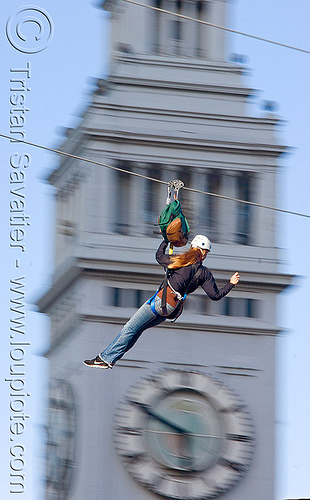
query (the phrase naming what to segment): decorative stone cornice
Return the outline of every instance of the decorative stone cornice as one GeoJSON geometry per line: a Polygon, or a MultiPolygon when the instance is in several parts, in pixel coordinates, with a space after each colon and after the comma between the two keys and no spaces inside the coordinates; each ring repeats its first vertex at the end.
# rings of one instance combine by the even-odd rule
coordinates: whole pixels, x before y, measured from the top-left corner
{"type": "Polygon", "coordinates": [[[247,97],[252,94],[252,90],[245,87],[237,86],[231,86],[204,84],[192,82],[182,82],[163,80],[152,80],[144,78],[139,78],[139,79],[127,76],[109,76],[108,82],[114,86],[118,85],[150,88],[177,91],[187,91],[205,93],[209,93],[213,95],[219,94],[222,95],[234,95],[247,97]]]}
{"type": "MultiPolygon", "coordinates": [[[[40,312],[46,312],[56,299],[82,275],[87,276],[100,277],[103,281],[112,281],[116,283],[149,285],[155,289],[160,283],[163,278],[163,272],[161,267],[157,265],[141,264],[131,262],[129,267],[128,263],[122,263],[118,261],[90,260],[81,258],[79,259],[69,259],[67,262],[57,274],[59,277],[54,283],[50,289],[37,303],[40,312]]],[[[279,293],[291,285],[293,276],[284,273],[248,272],[242,272],[242,280],[238,285],[238,291],[273,292],[279,293]]],[[[216,274],[217,281],[220,286],[227,282],[227,274],[230,271],[218,271],[216,274]]]]}
{"type": "Polygon", "coordinates": [[[100,129],[89,131],[92,135],[92,138],[99,141],[106,141],[112,143],[116,143],[129,144],[137,146],[141,145],[154,147],[156,146],[170,149],[184,147],[187,151],[198,150],[201,152],[212,152],[234,154],[232,153],[251,155],[258,155],[262,157],[272,157],[276,158],[285,152],[287,148],[278,144],[250,143],[233,142],[214,140],[209,140],[205,138],[195,138],[176,135],[164,135],[132,132],[115,128],[114,130],[108,129],[100,129]]]}
{"type": "MultiPolygon", "coordinates": [[[[266,328],[266,326],[256,327],[240,326],[240,320],[238,325],[233,326],[218,322],[216,324],[208,323],[208,316],[204,316],[196,314],[195,317],[195,321],[193,321],[193,317],[185,313],[174,323],[168,321],[160,325],[160,328],[166,328],[180,330],[185,330],[189,332],[189,334],[193,331],[199,331],[207,333],[221,333],[239,335],[252,335],[275,336],[281,332],[282,328],[266,328]]],[[[102,315],[91,315],[87,314],[79,316],[81,321],[122,325],[128,320],[128,315],[108,315],[103,313],[102,315]]]]}

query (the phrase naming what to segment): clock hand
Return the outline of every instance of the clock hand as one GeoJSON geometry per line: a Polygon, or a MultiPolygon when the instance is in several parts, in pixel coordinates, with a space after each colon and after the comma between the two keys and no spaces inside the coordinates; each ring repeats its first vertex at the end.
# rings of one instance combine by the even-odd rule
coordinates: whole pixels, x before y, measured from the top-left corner
{"type": "Polygon", "coordinates": [[[171,428],[177,432],[177,433],[188,436],[190,433],[185,429],[170,421],[155,413],[151,410],[149,406],[137,401],[131,400],[129,400],[130,403],[135,405],[147,414],[155,419],[171,428]]]}
{"type": "MultiPolygon", "coordinates": [[[[136,405],[143,411],[148,415],[167,426],[171,428],[179,434],[185,438],[185,442],[182,437],[182,443],[181,445],[183,449],[184,444],[187,449],[188,445],[188,438],[190,434],[187,430],[172,422],[153,412],[148,405],[142,403],[134,400],[130,400],[129,402],[136,405]]],[[[189,470],[192,461],[192,457],[187,454],[185,450],[180,454],[185,456],[178,457],[181,459],[180,470],[189,470]],[[188,463],[184,469],[184,460],[188,463]]]]}

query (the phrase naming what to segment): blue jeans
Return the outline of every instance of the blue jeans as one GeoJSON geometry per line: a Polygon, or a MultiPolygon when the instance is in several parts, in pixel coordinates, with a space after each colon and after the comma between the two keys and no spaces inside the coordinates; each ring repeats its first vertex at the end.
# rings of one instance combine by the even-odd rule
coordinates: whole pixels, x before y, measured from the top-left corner
{"type": "Polygon", "coordinates": [[[120,333],[109,345],[103,352],[99,354],[102,360],[113,365],[118,360],[130,349],[132,348],[135,343],[146,329],[153,327],[165,321],[165,317],[159,316],[153,313],[150,305],[146,301],[136,312],[129,321],[125,324],[120,333]]]}

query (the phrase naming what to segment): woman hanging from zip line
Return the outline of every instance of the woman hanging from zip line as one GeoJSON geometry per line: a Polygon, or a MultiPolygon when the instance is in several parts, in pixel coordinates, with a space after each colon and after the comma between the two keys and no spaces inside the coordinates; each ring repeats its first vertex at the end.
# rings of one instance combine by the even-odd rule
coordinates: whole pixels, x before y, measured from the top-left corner
{"type": "Polygon", "coordinates": [[[201,264],[211,249],[211,242],[206,236],[198,235],[192,240],[190,249],[182,253],[168,256],[165,252],[168,244],[164,240],[160,245],[156,253],[156,259],[158,263],[167,269],[166,278],[166,284],[161,286],[152,297],[139,308],[129,321],[125,324],[120,333],[103,351],[94,358],[85,360],[84,364],[90,367],[105,368],[111,368],[135,343],[146,329],[159,325],[167,319],[175,319],[181,314],[186,294],[194,292],[200,285],[210,299],[216,301],[225,297],[239,281],[239,272],[234,273],[227,284],[219,290],[210,270],[201,264]]]}

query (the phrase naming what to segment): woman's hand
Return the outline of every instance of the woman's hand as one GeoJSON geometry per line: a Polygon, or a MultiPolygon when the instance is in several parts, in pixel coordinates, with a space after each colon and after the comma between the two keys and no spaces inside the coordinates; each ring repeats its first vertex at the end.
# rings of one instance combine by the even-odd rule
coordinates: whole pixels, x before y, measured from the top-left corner
{"type": "Polygon", "coordinates": [[[233,274],[230,279],[230,283],[234,285],[236,285],[239,281],[240,277],[238,272],[237,272],[233,274]]]}

